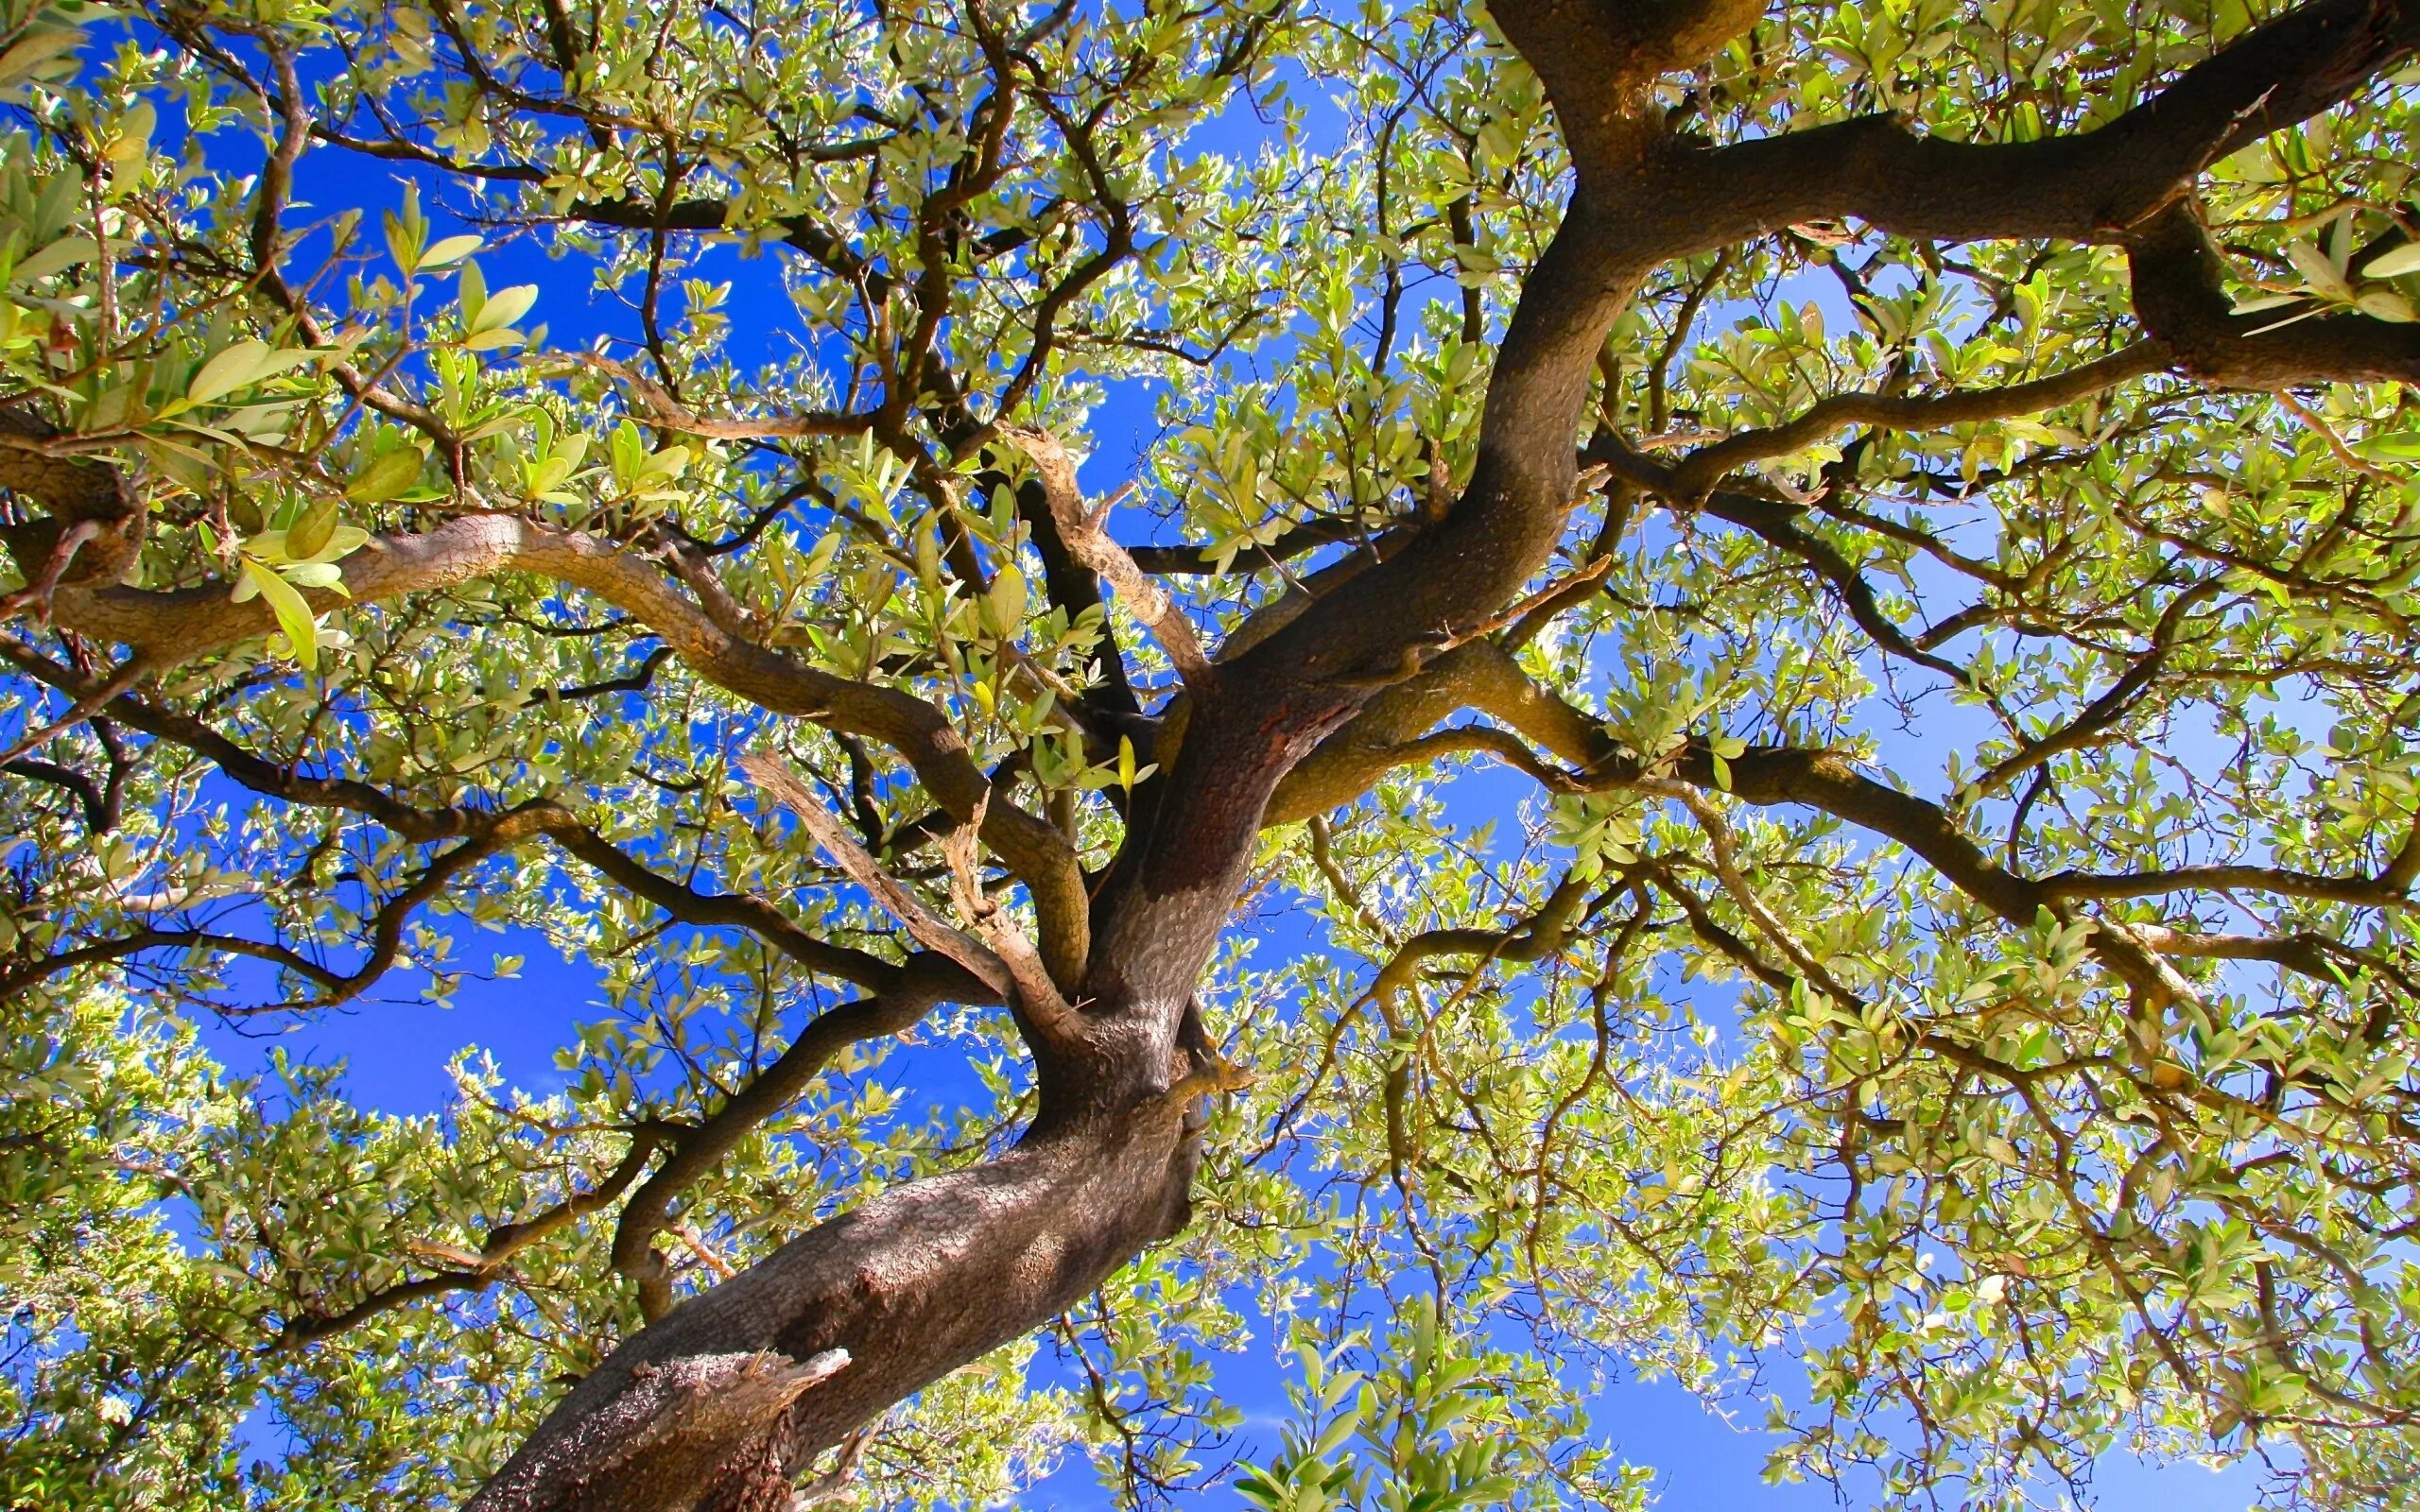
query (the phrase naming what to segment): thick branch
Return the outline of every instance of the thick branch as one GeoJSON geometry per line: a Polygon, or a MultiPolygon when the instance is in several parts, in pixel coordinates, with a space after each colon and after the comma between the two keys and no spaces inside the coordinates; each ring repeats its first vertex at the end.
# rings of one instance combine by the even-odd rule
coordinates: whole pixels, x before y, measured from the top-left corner
{"type": "Polygon", "coordinates": [[[469,1505],[468,1512],[638,1512],[785,1504],[789,1478],[884,1408],[1062,1312],[1143,1246],[1183,1224],[1196,1156],[1182,1103],[1162,1099],[1108,1123],[1028,1137],[1013,1151],[976,1167],[896,1187],[803,1234],[764,1262],[691,1300],[628,1341],[577,1386],[469,1505]],[[698,1402],[660,1400],[664,1376],[736,1354],[784,1362],[843,1356],[845,1366],[721,1433],[690,1432],[698,1402]]]}
{"type": "MultiPolygon", "coordinates": [[[[354,603],[369,603],[450,586],[507,571],[532,572],[596,593],[655,631],[687,663],[715,683],[773,712],[810,718],[829,728],[883,742],[903,755],[939,804],[963,823],[993,792],[959,732],[941,711],[908,694],[837,677],[735,634],[666,576],[610,541],[504,515],[471,515],[417,535],[381,538],[344,562],[344,580],[354,603]]],[[[171,665],[275,628],[263,600],[233,604],[216,584],[167,593],[61,590],[56,614],[63,627],[147,649],[171,665]]],[[[1041,947],[1054,972],[1080,971],[1089,933],[1085,884],[1072,848],[1054,827],[1008,801],[988,803],[982,838],[1029,889],[1042,923],[1041,947]]],[[[314,593],[314,607],[329,610],[346,602],[331,593],[314,593]]]]}
{"type": "Polygon", "coordinates": [[[939,917],[904,885],[890,877],[777,756],[762,751],[739,756],[737,764],[756,784],[791,811],[814,840],[857,885],[866,891],[925,948],[945,956],[1003,998],[1012,995],[1017,986],[1006,964],[984,943],[939,917]]]}
{"type": "Polygon", "coordinates": [[[2226,264],[2189,203],[2178,203],[2162,212],[2127,240],[2134,302],[2145,328],[2173,353],[2172,363],[2198,380],[2225,387],[2260,390],[2330,383],[2420,382],[2420,324],[2394,323],[2353,313],[2319,316],[2278,327],[2275,311],[2236,316],[2225,289],[2226,264]]]}
{"type": "Polygon", "coordinates": [[[1450,928],[1426,931],[1405,939],[1378,971],[1363,995],[1365,1001],[1390,1002],[1409,987],[1423,965],[1442,955],[1479,955],[1491,962],[1534,963],[1564,948],[1570,938],[1576,916],[1587,897],[1588,880],[1567,872],[1535,912],[1498,930],[1450,928]]]}
{"type": "Polygon", "coordinates": [[[2420,47],[2420,6],[2398,0],[2318,0],[2248,32],[2100,130],[2021,143],[1979,145],[1925,136],[1894,117],[1874,116],[1676,156],[1675,226],[1686,229],[1671,254],[1711,249],[1803,222],[1854,217],[1898,235],[1937,240],[2046,238],[2090,242],[2116,241],[2171,201],[2190,179],[2246,145],[2349,99],[2420,47]]]}
{"type": "Polygon", "coordinates": [[[1583,179],[1625,168],[1625,148],[1634,142],[1640,95],[1659,75],[1692,66],[1753,26],[1763,12],[1763,0],[1521,0],[1490,8],[1497,25],[1546,86],[1559,123],[1583,179]]]}

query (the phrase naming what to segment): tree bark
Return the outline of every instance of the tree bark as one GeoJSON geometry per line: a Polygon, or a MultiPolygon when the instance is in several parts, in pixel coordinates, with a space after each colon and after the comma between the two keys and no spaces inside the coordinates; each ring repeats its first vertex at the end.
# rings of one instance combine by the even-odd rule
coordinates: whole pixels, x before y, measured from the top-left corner
{"type": "MultiPolygon", "coordinates": [[[[1570,510],[1582,414],[1604,337],[1647,272],[1663,262],[1810,220],[1852,216],[1898,234],[1940,240],[2029,237],[2125,246],[2151,354],[2210,381],[2268,387],[2304,377],[2375,379],[2420,374],[2411,330],[2345,314],[2272,333],[2228,313],[2221,260],[2188,209],[2192,180],[2217,158],[2347,97],[2420,47],[2420,5],[2407,0],[2316,0],[2252,30],[2100,130],[2012,145],[1945,142],[1881,116],[1714,146],[1686,138],[1653,100],[1654,78],[1712,52],[1763,13],[1752,0],[1495,0],[1490,13],[1543,82],[1572,160],[1575,191],[1560,230],[1530,272],[1497,349],[1471,483],[1448,511],[1231,659],[1188,665],[1184,700],[1163,711],[1162,774],[1134,790],[1116,863],[1096,882],[1058,830],[997,794],[942,712],[897,689],[845,680],[764,644],[677,553],[672,575],[616,542],[501,515],[468,515],[363,551],[342,572],[356,605],[518,570],[594,593],[649,627],[701,676],[767,710],[890,746],[946,816],[970,823],[1035,904],[1042,957],[1081,1021],[1066,1041],[1032,1036],[1041,1113],[1015,1146],[977,1167],[899,1186],[806,1231],[752,1269],[686,1302],[627,1341],[574,1389],[470,1504],[475,1512],[747,1512],[787,1507],[793,1476],[882,1409],[1046,1322],[1184,1221],[1200,1128],[1192,1108],[1213,1067],[1187,1009],[1265,823],[1322,811],[1452,707],[1479,706],[1568,759],[1599,765],[1596,730],[1530,692],[1510,657],[1476,639],[1548,561],[1570,510]]],[[[1900,840],[2004,914],[2029,919],[2036,905],[1928,806],[1842,771],[1752,751],[1724,783],[1749,801],[1812,800],[1900,840]]],[[[272,627],[265,602],[233,603],[218,584],[175,593],[132,593],[101,573],[58,574],[57,623],[78,633],[187,657],[272,627]]],[[[42,499],[61,521],[113,520],[122,541],[140,539],[113,471],[49,453],[45,431],[0,410],[0,484],[42,499]]],[[[1047,558],[1053,597],[1082,603],[1082,560],[1047,558]]],[[[16,525],[9,548],[46,562],[49,542],[16,525]]]]}
{"type": "Polygon", "coordinates": [[[765,1262],[685,1303],[628,1341],[574,1389],[469,1505],[470,1512],[761,1512],[788,1507],[791,1483],[817,1456],[889,1406],[1063,1312],[1138,1251],[1184,1226],[1201,1127],[1189,1097],[1163,1090],[1122,1109],[1036,1127],[1003,1156],[968,1169],[899,1186],[796,1238],[765,1262]]]}

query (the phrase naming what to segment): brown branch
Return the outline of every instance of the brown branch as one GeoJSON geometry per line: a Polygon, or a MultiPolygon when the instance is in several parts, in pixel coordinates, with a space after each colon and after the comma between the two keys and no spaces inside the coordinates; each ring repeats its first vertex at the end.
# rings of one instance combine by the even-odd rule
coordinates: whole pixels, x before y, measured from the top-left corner
{"type": "Polygon", "coordinates": [[[1618,171],[1635,143],[1643,90],[1659,75],[1692,66],[1755,24],[1763,12],[1762,0],[1636,0],[1621,5],[1556,3],[1552,0],[1519,0],[1490,8],[1505,36],[1541,78],[1583,180],[1618,171]]]}
{"type": "Polygon", "coordinates": [[[356,969],[330,978],[316,972],[323,992],[315,999],[223,1011],[250,1014],[304,1010],[336,1006],[355,999],[392,969],[402,951],[404,933],[414,912],[442,893],[468,868],[537,834],[561,818],[563,812],[551,803],[544,801],[492,816],[459,844],[433,858],[418,877],[386,899],[372,916],[368,955],[356,969]]]}
{"type": "Polygon", "coordinates": [[[2377,879],[2328,876],[2278,868],[2218,865],[2117,874],[2063,871],[2043,878],[2037,885],[2045,896],[2063,899],[2109,900],[2153,897],[2187,892],[2240,890],[2374,907],[2395,907],[2409,903],[2408,883],[2400,885],[2388,873],[2377,879]]]}
{"type": "Polygon", "coordinates": [[[786,439],[861,435],[871,430],[878,423],[876,415],[826,412],[805,412],[752,419],[715,419],[697,415],[658,384],[626,365],[597,352],[579,352],[577,360],[606,374],[623,386],[638,402],[637,408],[649,424],[667,431],[712,439],[735,440],[786,439]]]}
{"type": "Polygon", "coordinates": [[[1440,731],[1434,728],[1460,709],[1476,709],[1577,765],[1612,753],[1599,721],[1535,685],[1502,646],[1484,641],[1469,644],[1432,662],[1421,675],[1384,691],[1289,772],[1270,799],[1263,823],[1273,826],[1336,811],[1354,801],[1391,770],[1465,751],[1482,750],[1499,755],[1551,787],[1565,787],[1565,779],[1503,730],[1476,726],[1440,731]]]}
{"type": "Polygon", "coordinates": [[[939,918],[908,888],[889,875],[775,754],[751,751],[736,758],[736,764],[760,788],[792,812],[815,841],[855,883],[865,890],[924,946],[947,957],[1005,997],[1014,990],[1007,967],[982,942],[939,918]]]}
{"type": "Polygon", "coordinates": [[[2420,382],[2420,325],[2389,322],[2353,312],[2300,319],[2277,329],[2273,312],[2236,315],[2226,290],[2226,264],[2188,200],[2172,205],[2131,234],[2126,242],[2135,307],[2146,329],[2172,353],[2172,364],[2202,382],[2229,388],[2264,390],[2330,383],[2420,382]]]}
{"type": "Polygon", "coordinates": [[[1961,793],[1968,802],[1998,792],[2012,782],[2063,753],[2083,747],[2120,721],[2149,689],[2178,646],[2178,637],[2191,611],[2221,591],[2222,579],[2214,576],[2187,587],[2169,603],[2150,635],[2150,644],[2111,685],[2057,730],[2024,742],[2018,750],[1978,775],[1961,793]]]}
{"type": "Polygon", "coordinates": [[[524,1220],[502,1224],[490,1230],[475,1253],[458,1257],[469,1264],[381,1288],[337,1313],[287,1317],[268,1345],[273,1349],[295,1350],[342,1332],[369,1319],[420,1300],[456,1291],[482,1291],[503,1275],[510,1260],[523,1250],[612,1203],[636,1179],[653,1156],[676,1131],[669,1125],[648,1124],[634,1129],[629,1148],[611,1173],[589,1190],[572,1194],[524,1220]]]}
{"type": "Polygon", "coordinates": [[[575,701],[624,693],[646,692],[652,683],[656,673],[673,655],[670,647],[659,645],[648,652],[634,671],[620,677],[551,690],[540,696],[567,701],[575,701]]]}
{"type": "MultiPolygon", "coordinates": [[[[530,572],[594,593],[651,629],[700,676],[772,712],[813,719],[828,728],[883,742],[901,753],[941,807],[964,823],[992,788],[944,713],[913,695],[834,676],[733,632],[677,582],[610,541],[507,515],[476,514],[453,520],[422,534],[380,538],[342,563],[351,603],[364,604],[447,587],[505,572],[530,572]]],[[[235,604],[217,584],[169,592],[62,590],[58,599],[58,623],[79,633],[144,647],[169,667],[275,627],[263,600],[235,604]]],[[[1088,954],[1088,898],[1080,865],[1067,839],[1045,820],[1005,800],[994,800],[987,807],[982,838],[1031,892],[1042,926],[1041,948],[1055,975],[1070,975],[1088,954]]],[[[311,591],[314,609],[329,611],[349,602],[332,592],[311,591]]]]}
{"type": "Polygon", "coordinates": [[[1046,1047],[1073,1032],[1075,1015],[1031,949],[992,915],[992,907],[971,878],[973,833],[982,812],[943,843],[952,850],[954,891],[970,922],[988,936],[989,943],[943,920],[905,885],[888,874],[776,755],[760,751],[740,755],[736,764],[764,790],[791,811],[825,852],[923,945],[952,961],[1020,1010],[1020,1021],[1037,1031],[1046,1047]]]}
{"type": "MultiPolygon", "coordinates": [[[[1315,521],[1292,527],[1267,545],[1249,546],[1236,553],[1234,563],[1224,571],[1249,573],[1273,567],[1324,546],[1357,541],[1363,532],[1358,525],[1345,522],[1315,521]]],[[[1206,543],[1166,546],[1139,545],[1124,548],[1141,571],[1157,576],[1218,576],[1222,570],[1217,564],[1217,550],[1206,543]]]]}
{"type": "Polygon", "coordinates": [[[1727,821],[1697,787],[1682,782],[1642,776],[1625,784],[1633,790],[1674,799],[1692,816],[1712,850],[1714,869],[1725,892],[1764,936],[1787,955],[1802,975],[1839,1003],[1853,1005],[1858,1001],[1766,905],[1738,862],[1736,839],[1727,821]]]}
{"type": "Polygon", "coordinates": [[[0,975],[0,1002],[8,1001],[43,980],[82,966],[113,962],[154,950],[188,950],[199,947],[258,959],[290,970],[326,988],[335,988],[345,981],[344,976],[285,947],[211,931],[144,929],[112,939],[95,941],[43,956],[0,975]]]}
{"type": "Polygon", "coordinates": [[[613,1267],[636,1284],[644,1314],[652,1319],[670,1308],[670,1273],[652,1246],[680,1194],[713,1170],[742,1139],[797,1099],[839,1053],[852,1045],[906,1032],[943,1001],[969,1001],[971,988],[980,989],[957,964],[938,955],[919,954],[894,968],[877,994],[831,1008],[808,1022],[782,1054],[702,1121],[673,1133],[666,1160],[631,1196],[617,1223],[611,1251],[613,1267]]]}
{"type": "MultiPolygon", "coordinates": [[[[631,857],[569,811],[553,804],[535,804],[510,813],[625,890],[691,926],[745,928],[803,967],[873,989],[892,982],[897,967],[865,952],[834,944],[802,929],[770,902],[752,895],[709,893],[660,874],[631,857]]],[[[204,756],[231,779],[253,791],[300,805],[358,813],[417,843],[486,835],[506,814],[471,808],[419,809],[370,784],[347,779],[310,778],[250,752],[197,719],[124,696],[110,706],[113,717],[132,728],[204,756]]],[[[31,674],[55,685],[75,686],[73,674],[43,658],[14,657],[31,674]]],[[[950,988],[955,1001],[982,1002],[980,984],[967,977],[950,988]]],[[[339,980],[327,972],[323,986],[339,980]]]]}
{"type": "Polygon", "coordinates": [[[983,886],[977,850],[981,810],[974,821],[954,830],[941,839],[954,909],[971,924],[1002,962],[1014,988],[1011,998],[1023,1022],[1029,1022],[1046,1043],[1065,1043],[1079,1033],[1078,1017],[1048,974],[1033,947],[983,886]]]}
{"type": "Polygon", "coordinates": [[[1571,937],[1577,915],[1587,897],[1589,879],[1567,872],[1534,911],[1500,929],[1449,928],[1426,931],[1406,938],[1380,967],[1362,995],[1363,1002],[1389,1003],[1408,988],[1421,966],[1441,955],[1480,955],[1490,962],[1536,962],[1561,950],[1571,937]]]}
{"type": "MultiPolygon", "coordinates": [[[[866,952],[832,943],[802,929],[770,902],[754,895],[707,893],[675,881],[643,866],[588,826],[565,816],[562,823],[548,830],[555,843],[632,895],[652,903],[685,924],[746,929],[801,966],[873,990],[891,984],[899,968],[866,952]]],[[[951,996],[957,1001],[982,1001],[979,983],[963,977],[950,986],[951,996]]]]}
{"type": "Polygon", "coordinates": [[[1896,235],[1931,240],[2049,239],[2087,242],[2118,241],[2173,200],[2183,183],[2242,146],[2354,97],[2420,47],[2420,7],[2398,0],[2317,0],[2248,31],[2111,123],[2093,131],[2009,144],[1970,144],[1929,136],[1897,117],[1878,115],[1710,148],[1676,148],[1670,153],[1672,255],[1716,248],[1805,222],[1856,218],[1896,235]]]}
{"type": "Polygon", "coordinates": [[[109,827],[102,791],[86,773],[40,759],[23,758],[0,761],[0,771],[58,788],[69,794],[77,802],[89,831],[97,833],[109,827]]]}
{"type": "Polygon", "coordinates": [[[1042,432],[1015,430],[1001,434],[1032,460],[1059,537],[1079,561],[1107,581],[1124,604],[1149,630],[1186,682],[1199,685],[1212,671],[1190,623],[1169,593],[1144,573],[1125,549],[1109,537],[1101,523],[1116,496],[1091,509],[1086,507],[1076,478],[1074,461],[1057,438],[1042,432]]]}
{"type": "Polygon", "coordinates": [[[1921,430],[2031,415],[2066,404],[2169,367],[2169,351],[2158,341],[2137,341],[2115,352],[2064,372],[1996,388],[1915,396],[1863,392],[1828,396],[1781,425],[1740,432],[1690,453],[1670,469],[1668,497],[1685,506],[1701,500],[1729,473],[1750,463],[1798,452],[1838,430],[1860,424],[1893,430],[1921,430]]]}
{"type": "MultiPolygon", "coordinates": [[[[1502,648],[1479,642],[1378,700],[1299,767],[1270,810],[1272,824],[1348,802],[1387,771],[1455,749],[1503,748],[1509,739],[1501,731],[1481,742],[1458,730],[1415,736],[1402,731],[1459,708],[1475,709],[1546,747],[1571,769],[1547,768],[1533,756],[1515,765],[1547,771],[1551,786],[1664,791],[1673,780],[1702,793],[1721,792],[1758,806],[1795,805],[1815,809],[1907,848],[1955,887],[2010,923],[2029,928],[2045,907],[2060,918],[2067,902],[2234,888],[2376,906],[2402,906],[2409,879],[2334,878],[2257,867],[2211,867],[2105,876],[2072,872],[2033,880],[1999,866],[1938,805],[1876,782],[1835,751],[1751,746],[1718,769],[1712,749],[1694,739],[1651,768],[1619,747],[1599,722],[1530,681],[1502,648]]],[[[2158,927],[2102,921],[2092,947],[2118,974],[2175,994],[2179,981],[2160,957],[2158,927]]]]}

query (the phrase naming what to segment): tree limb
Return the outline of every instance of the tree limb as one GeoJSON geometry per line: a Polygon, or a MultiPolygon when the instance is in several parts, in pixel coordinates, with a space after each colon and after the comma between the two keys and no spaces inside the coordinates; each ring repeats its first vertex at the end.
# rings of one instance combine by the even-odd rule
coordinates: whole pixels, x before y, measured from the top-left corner
{"type": "MultiPolygon", "coordinates": [[[[836,730],[880,741],[903,754],[938,803],[963,823],[992,788],[943,713],[909,694],[834,676],[734,633],[659,572],[603,538],[544,526],[515,516],[475,513],[421,533],[379,538],[341,564],[353,603],[365,604],[446,587],[508,571],[532,572],[596,593],[652,629],[702,677],[772,712],[808,717],[836,730]]],[[[169,667],[275,627],[263,600],[233,604],[220,586],[210,585],[168,592],[61,590],[56,613],[65,628],[152,650],[169,667]]],[[[1072,974],[1087,954],[1089,900],[1080,866],[1068,840],[1047,822],[1003,799],[987,805],[983,839],[1030,890],[1042,926],[1041,949],[1055,974],[1072,974]]],[[[331,592],[312,591],[314,608],[324,610],[347,602],[331,592]]]]}

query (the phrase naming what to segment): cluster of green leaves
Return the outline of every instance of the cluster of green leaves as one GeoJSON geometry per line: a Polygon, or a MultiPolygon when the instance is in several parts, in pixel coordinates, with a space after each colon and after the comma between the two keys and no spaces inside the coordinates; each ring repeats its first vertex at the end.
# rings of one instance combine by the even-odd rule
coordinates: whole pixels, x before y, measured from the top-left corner
{"type": "MultiPolygon", "coordinates": [[[[535,576],[473,577],[371,607],[343,602],[344,573],[409,531],[505,514],[642,563],[706,563],[755,638],[824,672],[924,697],[1100,865],[1159,753],[1075,718],[1112,644],[1154,702],[1169,669],[1127,614],[1052,603],[994,420],[1079,437],[1115,386],[1151,379],[1162,423],[1130,459],[1132,512],[1216,568],[1186,606],[1213,632],[1289,592],[1263,551],[1305,527],[1347,542],[1418,516],[1473,468],[1490,352],[1568,187],[1541,90],[1464,5],[1342,7],[571,6],[568,54],[544,7],[263,2],[122,18],[0,6],[0,84],[23,109],[0,168],[0,374],[85,453],[140,475],[154,514],[136,584],[267,601],[281,633],[170,669],[143,696],[294,781],[243,792],[206,742],[80,725],[44,748],[119,795],[107,823],[69,789],[12,771],[0,972],[155,930],[163,942],[9,995],[0,1099],[0,1275],[12,1330],[0,1500],[107,1507],[337,1506],[456,1499],[638,1317],[609,1261],[613,1211],[579,1213],[467,1288],[396,1289],[476,1267],[491,1234],[598,1189],[646,1127],[707,1119],[838,995],[762,937],[693,928],[538,840],[420,885],[449,853],[303,784],[356,777],[422,813],[482,816],[548,800],[661,879],[776,901],[798,929],[891,957],[897,931],[789,830],[756,818],[725,764],[770,729],[918,887],[931,798],[890,754],[783,722],[666,654],[645,624],[535,576]],[[364,1110],[321,1070],[232,1081],[193,1042],[205,1015],[277,1026],[380,990],[447,1003],[515,970],[471,941],[509,926],[593,970],[602,1008],[565,1015],[560,1086],[510,1088],[473,1062],[442,1118],[364,1110]],[[389,164],[406,187],[316,207],[267,198],[289,87],[317,122],[302,166],[389,164]],[[577,277],[491,286],[536,250],[577,277]],[[985,110],[1018,109],[988,161],[985,110]]],[[[1228,1491],[1264,1508],[1636,1505],[1646,1487],[1588,1418],[1604,1383],[1638,1373],[1766,1401],[1784,1438],[1772,1472],[1991,1508],[2061,1495],[2112,1451],[2273,1461],[2283,1495],[2390,1504],[2414,1482],[2413,942],[2406,912],[2309,889],[2119,887],[2080,912],[2012,920],[1846,819],[1734,797],[1761,749],[1813,747],[1910,796],[2029,878],[2242,864],[2321,877],[2372,876],[2413,826],[2414,416],[2392,389],[2215,396],[2154,376],[2024,417],[1825,435],[1726,480],[1789,517],[1775,532],[1616,486],[1583,500],[1550,574],[1601,573],[1515,660],[1653,777],[1706,750],[1720,833],[1661,789],[1519,799],[1496,776],[1405,771],[1326,829],[1270,833],[1250,896],[1319,914],[1223,959],[1203,997],[1226,1055],[1260,1079],[1214,1121],[1195,1227],[1029,1346],[958,1373],[878,1427],[841,1493],[868,1505],[996,1503],[1084,1451],[1124,1496],[1211,1482],[1241,1424],[1222,1363],[1291,1338],[1298,1420],[1228,1491]],[[2093,952],[2115,929],[2333,942],[2316,970],[2179,954],[2191,993],[2146,1012],[2093,952]],[[2044,749],[2118,679],[2148,665],[2112,719],[2044,749]],[[1419,954],[1448,931],[1498,947],[1419,954]]],[[[1653,457],[1789,420],[1830,394],[1990,388],[2081,366],[2129,340],[2126,270],[2111,251],[2016,243],[1945,249],[1815,226],[1657,271],[1608,341],[1591,410],[1653,457]]],[[[1938,135],[2007,142],[2095,126],[2253,20],[2242,6],[1896,2],[1783,9],[1663,98],[1686,129],[1735,141],[1872,109],[1908,112],[1938,135]]],[[[1016,1125],[1031,1086],[998,1014],[946,1008],[894,1041],[856,1048],[681,1196],[665,1250],[688,1292],[872,1189],[977,1158],[1016,1125]]],[[[2250,310],[2397,316],[2417,297],[2410,237],[2410,79],[2216,164],[2204,198],[2250,310]]],[[[12,676],[9,739],[60,712],[12,676]]]]}
{"type": "MultiPolygon", "coordinates": [[[[1468,1341],[1441,1336],[1433,1301],[1423,1297],[1407,1306],[1389,1343],[1393,1366],[1376,1378],[1340,1364],[1361,1340],[1322,1351],[1314,1340],[1297,1338],[1292,1349],[1302,1362],[1299,1383],[1290,1390],[1298,1419],[1284,1431],[1281,1452],[1267,1466],[1245,1470],[1236,1486],[1247,1504],[1266,1512],[1320,1512],[1364,1505],[1384,1512],[1441,1512],[1507,1504],[1518,1498],[1524,1458],[1541,1435],[1504,1408],[1520,1398],[1488,1390],[1483,1378],[1490,1365],[1518,1366],[1510,1360],[1490,1360],[1468,1341]]],[[[1641,1478],[1597,1502],[1605,1506],[1640,1504],[1641,1478]]]]}

